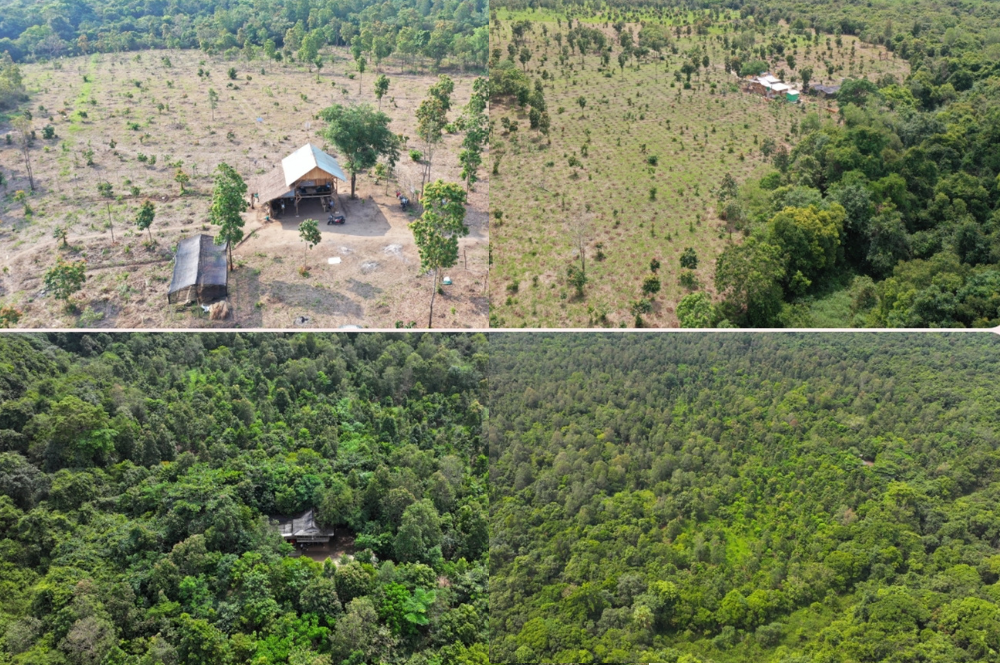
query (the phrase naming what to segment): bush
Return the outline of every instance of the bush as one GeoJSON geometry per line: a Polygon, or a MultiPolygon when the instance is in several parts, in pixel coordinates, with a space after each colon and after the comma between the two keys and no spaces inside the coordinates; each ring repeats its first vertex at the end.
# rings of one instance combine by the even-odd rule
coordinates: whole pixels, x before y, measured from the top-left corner
{"type": "Polygon", "coordinates": [[[643,294],[648,297],[659,293],[661,286],[659,278],[655,275],[651,275],[643,282],[642,289],[643,294]]]}
{"type": "Polygon", "coordinates": [[[698,263],[698,259],[695,251],[693,248],[687,247],[681,255],[680,262],[681,267],[691,270],[697,269],[698,263]]]}
{"type": "Polygon", "coordinates": [[[712,327],[715,312],[714,307],[708,295],[702,292],[685,295],[678,304],[676,309],[676,313],[682,328],[705,328],[712,327]]]}
{"type": "Polygon", "coordinates": [[[418,163],[422,161],[423,156],[421,151],[412,148],[409,152],[409,156],[411,160],[418,163]]]}
{"type": "Polygon", "coordinates": [[[784,627],[781,623],[775,622],[770,624],[759,626],[755,632],[755,639],[761,646],[766,647],[774,646],[779,643],[783,635],[784,627]]]}

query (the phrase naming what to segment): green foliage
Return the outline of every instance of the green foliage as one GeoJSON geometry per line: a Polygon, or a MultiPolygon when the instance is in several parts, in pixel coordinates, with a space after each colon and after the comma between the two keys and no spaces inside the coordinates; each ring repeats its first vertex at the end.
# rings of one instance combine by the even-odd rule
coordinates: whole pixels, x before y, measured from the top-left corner
{"type": "Polygon", "coordinates": [[[0,536],[0,586],[5,598],[0,660],[66,664],[114,662],[161,663],[338,663],[359,652],[359,662],[428,661],[447,646],[449,662],[475,662],[485,652],[487,619],[486,448],[482,437],[488,344],[482,335],[364,334],[239,334],[211,332],[192,336],[72,334],[0,337],[0,356],[7,367],[0,391],[0,536]],[[320,524],[335,524],[339,547],[364,533],[386,543],[377,554],[355,550],[353,563],[315,562],[283,542],[272,520],[289,496],[299,510],[329,503],[338,513],[334,523],[320,510],[320,524]],[[449,487],[448,510],[437,510],[429,497],[412,502],[391,522],[386,488],[405,488],[413,496],[442,496],[441,481],[449,487]],[[399,547],[429,563],[407,563],[393,556],[398,533],[415,547],[399,547]]]}
{"type": "Polygon", "coordinates": [[[69,262],[60,257],[54,266],[45,273],[43,279],[46,290],[58,299],[66,301],[75,293],[81,289],[86,279],[86,261],[82,259],[78,261],[69,262]]]}
{"type": "Polygon", "coordinates": [[[692,270],[696,269],[698,265],[698,256],[693,248],[688,247],[682,252],[679,263],[680,262],[681,267],[692,270]]]}
{"type": "Polygon", "coordinates": [[[389,88],[390,82],[389,78],[383,74],[381,74],[376,79],[374,85],[374,91],[380,107],[382,98],[387,92],[389,88]]]}
{"type": "Polygon", "coordinates": [[[27,97],[22,74],[19,67],[15,65],[9,52],[5,49],[0,59],[0,111],[14,109],[19,104],[27,99],[27,97]]]}
{"type": "Polygon", "coordinates": [[[701,291],[685,295],[678,303],[676,313],[682,328],[705,328],[712,327],[714,316],[714,307],[710,297],[701,291]]]}
{"type": "Polygon", "coordinates": [[[991,432],[1000,403],[992,387],[999,341],[993,335],[693,335],[509,334],[491,335],[490,410],[491,662],[766,662],[993,661],[1000,652],[1000,558],[995,554],[994,508],[998,495],[997,453],[989,439],[972,434],[980,428],[991,432]]]}
{"type": "Polygon", "coordinates": [[[317,220],[309,219],[303,221],[299,227],[299,232],[300,238],[306,245],[306,251],[321,243],[322,237],[318,227],[317,220]]]}
{"type": "Polygon", "coordinates": [[[229,262],[229,270],[233,269],[232,248],[243,239],[244,220],[240,214],[249,206],[246,198],[247,186],[240,175],[230,166],[223,162],[218,165],[215,175],[211,207],[209,211],[209,224],[220,227],[214,239],[215,244],[224,244],[228,246],[229,262]]]}
{"type": "Polygon", "coordinates": [[[139,231],[145,230],[148,232],[150,242],[152,242],[151,230],[150,229],[155,217],[155,205],[150,201],[145,201],[137,214],[135,224],[139,231]]]}
{"type": "Polygon", "coordinates": [[[385,158],[392,166],[397,162],[400,140],[389,128],[389,117],[366,104],[349,107],[335,105],[322,111],[319,116],[329,124],[323,135],[343,153],[342,161],[351,176],[351,197],[355,196],[357,173],[366,172],[374,167],[380,158],[385,158]]]}
{"type": "MultiPolygon", "coordinates": [[[[438,274],[441,269],[454,266],[458,259],[458,239],[467,235],[469,230],[464,221],[466,212],[465,206],[467,195],[460,185],[439,180],[427,185],[421,202],[424,209],[422,215],[410,226],[420,256],[422,269],[434,272],[434,290],[436,294],[438,274]]],[[[433,294],[430,308],[433,315],[433,294]]]]}

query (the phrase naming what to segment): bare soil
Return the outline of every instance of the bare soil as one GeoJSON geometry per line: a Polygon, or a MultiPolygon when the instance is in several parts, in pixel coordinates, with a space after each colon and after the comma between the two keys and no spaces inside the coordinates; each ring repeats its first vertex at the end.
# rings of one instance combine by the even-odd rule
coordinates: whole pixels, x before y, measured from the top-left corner
{"type": "MultiPolygon", "coordinates": [[[[404,154],[393,182],[378,182],[370,175],[358,176],[358,200],[349,200],[349,183],[339,188],[347,219],[345,226],[328,226],[316,203],[266,224],[259,208],[245,213],[247,238],[233,251],[237,269],[230,274],[230,317],[214,322],[199,305],[173,306],[166,304],[176,242],[190,234],[214,232],[207,220],[214,167],[224,160],[248,179],[277,166],[282,158],[309,141],[337,156],[322,137],[318,112],[332,104],[376,103],[372,89],[376,73],[368,71],[360,81],[346,50],[329,50],[323,70],[287,63],[232,61],[191,50],[94,55],[23,67],[37,136],[30,154],[37,190],[31,194],[23,161],[17,147],[2,140],[12,127],[0,123],[0,168],[9,181],[0,203],[0,301],[22,310],[21,327],[189,328],[194,327],[385,327],[428,324],[431,278],[423,273],[408,225],[415,217],[400,210],[394,192],[419,190],[421,167],[404,154]],[[68,260],[87,259],[87,282],[68,307],[44,292],[43,276],[61,254],[68,260]],[[309,252],[298,236],[298,224],[311,216],[320,221],[323,241],[309,252]],[[157,204],[151,239],[133,226],[138,207],[147,199],[157,204]],[[192,178],[183,196],[174,177],[179,168],[192,178]],[[114,198],[103,198],[97,190],[99,182],[110,182],[114,198]],[[57,227],[68,230],[66,246],[52,234],[57,227]],[[28,192],[27,209],[14,199],[17,190],[28,192]],[[211,109],[208,89],[218,92],[217,108],[211,109]],[[54,139],[43,139],[45,125],[55,128],[54,139]],[[226,75],[230,66],[237,70],[235,80],[226,75]]],[[[485,166],[468,207],[469,237],[462,239],[459,265],[446,272],[453,282],[435,302],[434,327],[485,327],[487,323],[488,184],[485,166]]],[[[381,70],[392,80],[381,107],[392,119],[392,130],[409,137],[416,137],[415,110],[438,75],[406,71],[391,62],[381,70]]],[[[435,153],[431,177],[459,182],[460,135],[447,135],[435,153]]],[[[448,71],[456,83],[452,119],[469,99],[474,74],[448,71]]],[[[424,149],[415,138],[407,148],[424,149]]]]}

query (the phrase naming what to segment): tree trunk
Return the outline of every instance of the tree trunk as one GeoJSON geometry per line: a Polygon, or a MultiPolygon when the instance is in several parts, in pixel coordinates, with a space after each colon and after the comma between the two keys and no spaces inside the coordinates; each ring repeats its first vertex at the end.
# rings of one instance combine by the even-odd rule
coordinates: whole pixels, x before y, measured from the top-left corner
{"type": "Polygon", "coordinates": [[[22,147],[22,153],[24,158],[27,174],[29,179],[29,183],[31,191],[34,192],[35,190],[35,186],[33,180],[33,175],[31,167],[29,154],[26,140],[22,147]]]}
{"type": "Polygon", "coordinates": [[[352,172],[351,175],[351,198],[352,200],[356,198],[355,192],[356,184],[356,173],[352,172]]]}
{"type": "Polygon", "coordinates": [[[433,320],[433,309],[437,288],[438,269],[436,268],[434,272],[432,296],[430,306],[429,320],[428,324],[428,328],[432,328],[433,320]]]}

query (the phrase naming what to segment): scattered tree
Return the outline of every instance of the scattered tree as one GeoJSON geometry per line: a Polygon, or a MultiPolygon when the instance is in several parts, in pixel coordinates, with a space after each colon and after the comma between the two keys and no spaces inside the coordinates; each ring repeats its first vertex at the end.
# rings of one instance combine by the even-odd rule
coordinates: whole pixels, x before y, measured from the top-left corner
{"type": "Polygon", "coordinates": [[[309,270],[306,264],[308,250],[321,243],[322,238],[316,220],[310,219],[303,221],[299,227],[299,233],[300,237],[306,245],[306,253],[304,253],[303,271],[309,270]]]}
{"type": "Polygon", "coordinates": [[[420,255],[422,268],[433,272],[433,286],[428,323],[429,329],[433,324],[433,311],[434,299],[438,289],[438,279],[440,270],[454,266],[458,259],[458,238],[468,235],[468,228],[464,222],[466,212],[465,207],[467,194],[460,185],[439,181],[426,185],[421,202],[424,208],[423,214],[410,226],[420,255]]]}
{"type": "Polygon", "coordinates": [[[234,270],[233,255],[234,246],[243,239],[244,220],[241,215],[248,205],[246,197],[247,186],[240,175],[230,166],[223,161],[216,169],[211,207],[209,213],[209,222],[213,225],[218,226],[219,230],[214,239],[215,244],[227,244],[229,271],[234,270]]]}

